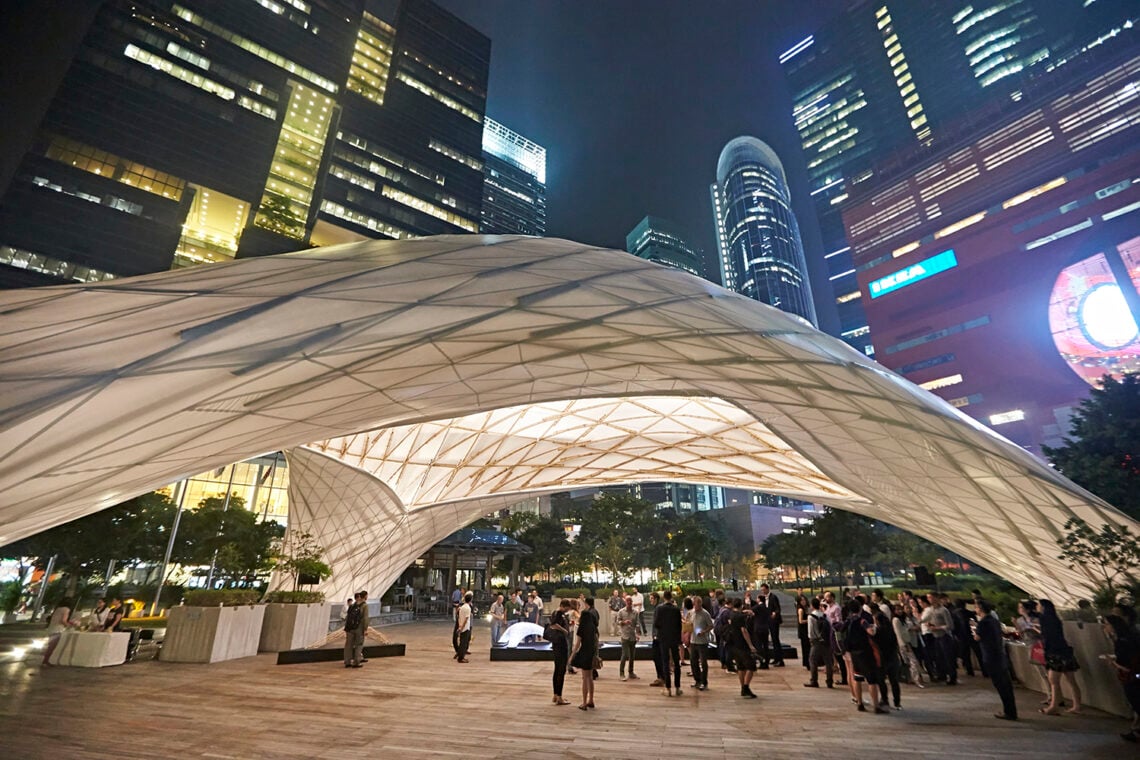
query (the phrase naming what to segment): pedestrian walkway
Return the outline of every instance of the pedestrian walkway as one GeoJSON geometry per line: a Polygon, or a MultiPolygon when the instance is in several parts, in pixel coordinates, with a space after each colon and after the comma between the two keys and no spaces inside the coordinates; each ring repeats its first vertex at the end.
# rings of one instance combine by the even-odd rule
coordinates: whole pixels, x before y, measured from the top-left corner
{"type": "Polygon", "coordinates": [[[107,669],[40,668],[35,659],[0,664],[0,755],[7,758],[67,757],[71,760],[105,759],[112,744],[116,758],[285,758],[428,757],[698,758],[707,759],[845,757],[856,749],[874,747],[877,759],[1018,757],[1125,758],[1135,749],[1118,738],[1127,721],[1091,711],[1085,716],[1046,717],[1036,712],[1039,694],[1018,689],[1021,723],[994,720],[999,703],[986,678],[964,678],[960,687],[904,688],[903,712],[880,715],[856,712],[845,689],[804,689],[805,672],[796,664],[759,672],[753,684],[759,700],[741,700],[735,676],[725,674],[714,664],[707,693],[685,688],[683,696],[668,698],[649,686],[651,667],[639,681],[619,682],[615,663],[606,663],[596,689],[597,710],[577,711],[579,679],[568,676],[565,694],[571,706],[551,705],[551,663],[488,661],[486,622],[475,630],[471,663],[462,665],[452,659],[450,622],[431,620],[387,629],[407,646],[407,657],[371,661],[361,670],[345,670],[339,662],[277,666],[274,654],[204,666],[144,661],[107,669]]]}

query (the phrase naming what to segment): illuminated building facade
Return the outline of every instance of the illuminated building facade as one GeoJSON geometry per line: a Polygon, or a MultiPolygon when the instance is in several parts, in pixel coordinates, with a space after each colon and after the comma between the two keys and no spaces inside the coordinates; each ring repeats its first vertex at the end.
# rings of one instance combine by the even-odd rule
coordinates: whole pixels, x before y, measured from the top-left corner
{"type": "Polygon", "coordinates": [[[704,276],[703,258],[700,250],[688,243],[684,231],[676,224],[668,220],[652,216],[645,216],[626,237],[626,250],[630,253],[653,262],[684,271],[697,276],[704,276]]]}
{"type": "Polygon", "coordinates": [[[1130,53],[1106,60],[1097,74],[1042,80],[1036,90],[1026,89],[1019,110],[893,174],[880,176],[842,212],[880,362],[1035,453],[1067,433],[1072,409],[1100,376],[1140,370],[1140,57],[1134,46],[1130,53]]]}
{"type": "Polygon", "coordinates": [[[754,137],[738,137],[728,143],[722,151],[717,165],[717,181],[711,188],[722,281],[725,287],[798,316],[814,325],[817,321],[798,225],[791,207],[790,193],[781,162],[769,146],[754,137]]]}
{"type": "Polygon", "coordinates": [[[543,236],[546,230],[546,149],[490,118],[486,118],[484,124],[482,154],[484,176],[481,232],[491,234],[517,234],[543,236]]]}
{"type": "Polygon", "coordinates": [[[6,148],[18,165],[0,196],[0,287],[95,281],[367,237],[404,237],[478,230],[482,193],[481,140],[490,40],[426,0],[262,0],[227,4],[198,0],[107,0],[92,14],[76,20],[85,28],[38,124],[24,148],[6,148]]]}
{"type": "Polygon", "coordinates": [[[1028,0],[912,0],[905,2],[854,0],[834,20],[787,48],[779,58],[792,92],[794,124],[801,138],[814,207],[819,221],[831,292],[830,300],[838,314],[841,339],[870,356],[875,354],[841,214],[847,199],[862,192],[861,183],[873,182],[885,163],[910,161],[906,149],[919,149],[990,122],[1015,106],[1027,82],[1112,41],[1097,53],[1135,35],[1136,5],[1117,0],[1059,5],[1028,0]],[[976,110],[985,105],[991,110],[983,115],[976,110]]]}

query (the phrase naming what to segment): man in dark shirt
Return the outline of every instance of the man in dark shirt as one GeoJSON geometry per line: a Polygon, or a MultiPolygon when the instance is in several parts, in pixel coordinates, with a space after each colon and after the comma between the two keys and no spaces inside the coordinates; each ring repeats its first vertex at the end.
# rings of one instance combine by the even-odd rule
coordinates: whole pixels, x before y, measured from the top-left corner
{"type": "Polygon", "coordinates": [[[672,591],[666,589],[663,593],[663,603],[654,610],[653,627],[661,653],[665,692],[666,696],[672,696],[674,691],[670,687],[669,669],[672,668],[673,686],[678,696],[682,695],[681,682],[681,668],[680,651],[682,622],[680,609],[674,604],[672,591]]]}
{"type": "Polygon", "coordinates": [[[993,605],[984,599],[978,599],[975,605],[975,610],[977,621],[973,639],[978,643],[981,654],[981,663],[1002,700],[1003,712],[994,714],[996,718],[1007,720],[1017,720],[1017,711],[1014,691],[1006,661],[1006,657],[1000,622],[993,614],[993,605]]]}
{"type": "Polygon", "coordinates": [[[741,686],[741,697],[753,699],[757,697],[749,688],[756,668],[756,648],[753,643],[750,633],[751,611],[745,612],[742,600],[738,598],[732,600],[733,611],[729,620],[728,629],[728,639],[732,656],[741,686]]]}

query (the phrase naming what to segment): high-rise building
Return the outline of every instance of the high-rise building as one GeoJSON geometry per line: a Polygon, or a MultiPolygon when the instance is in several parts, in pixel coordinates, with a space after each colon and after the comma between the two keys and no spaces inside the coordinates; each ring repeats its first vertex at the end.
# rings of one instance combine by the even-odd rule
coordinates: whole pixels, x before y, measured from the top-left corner
{"type": "Polygon", "coordinates": [[[482,199],[481,143],[490,40],[427,0],[341,0],[221,3],[204,0],[108,0],[82,19],[86,27],[46,100],[50,103],[28,143],[15,149],[19,164],[0,201],[0,287],[106,279],[366,237],[403,237],[477,230],[482,199]]]}
{"type": "Polygon", "coordinates": [[[704,276],[703,258],[701,251],[687,242],[685,233],[678,225],[668,220],[652,216],[645,216],[626,237],[626,250],[636,256],[699,276],[704,276]]]}
{"type": "Polygon", "coordinates": [[[1035,453],[1067,436],[1072,410],[1102,375],[1140,371],[1140,74],[1140,44],[1103,59],[1097,70],[1060,68],[1024,87],[1017,109],[909,163],[901,162],[864,184],[842,211],[879,361],[1035,453]]]}
{"type": "Polygon", "coordinates": [[[482,154],[484,178],[481,232],[493,234],[515,234],[543,236],[546,230],[546,149],[490,118],[485,118],[482,142],[482,154]]]}
{"type": "Polygon", "coordinates": [[[725,287],[798,316],[815,325],[817,321],[799,229],[791,205],[790,193],[782,164],[769,146],[756,138],[743,136],[729,141],[720,155],[717,167],[717,180],[711,188],[722,281],[725,287]]]}
{"type": "Polygon", "coordinates": [[[906,3],[883,0],[852,0],[835,19],[787,49],[779,58],[792,92],[794,121],[803,148],[812,199],[820,226],[833,302],[839,318],[840,337],[859,350],[875,355],[841,216],[841,206],[887,162],[911,163],[907,150],[923,150],[962,131],[964,122],[993,123],[994,113],[977,114],[983,105],[1002,112],[1015,107],[1027,82],[1060,65],[1082,59],[1083,53],[1121,35],[1134,35],[1135,5],[1121,0],[1102,0],[1096,3],[1043,3],[1036,0],[910,0],[906,3]]]}

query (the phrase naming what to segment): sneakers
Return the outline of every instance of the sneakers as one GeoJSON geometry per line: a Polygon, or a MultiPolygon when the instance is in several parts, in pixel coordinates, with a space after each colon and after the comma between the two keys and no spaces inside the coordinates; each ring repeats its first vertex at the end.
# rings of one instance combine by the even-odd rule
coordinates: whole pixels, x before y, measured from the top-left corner
{"type": "Polygon", "coordinates": [[[626,676],[623,673],[620,677],[620,681],[625,682],[628,680],[626,676]]]}
{"type": "Polygon", "coordinates": [[[819,684],[817,683],[809,683],[811,682],[803,684],[804,687],[811,688],[819,688],[819,684]]]}
{"type": "Polygon", "coordinates": [[[675,691],[676,695],[677,696],[681,696],[683,692],[681,688],[677,687],[675,691]]]}
{"type": "Polygon", "coordinates": [[[665,688],[663,691],[663,695],[668,697],[672,697],[673,693],[671,688],[665,688]]]}
{"type": "Polygon", "coordinates": [[[628,676],[629,680],[640,680],[638,676],[631,672],[628,676]]]}

